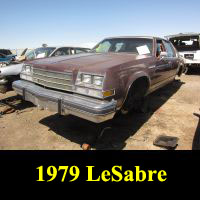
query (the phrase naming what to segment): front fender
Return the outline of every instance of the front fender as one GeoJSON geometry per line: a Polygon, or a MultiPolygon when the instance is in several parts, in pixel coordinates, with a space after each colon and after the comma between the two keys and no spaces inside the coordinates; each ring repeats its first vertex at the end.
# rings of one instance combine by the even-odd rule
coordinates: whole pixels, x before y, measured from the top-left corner
{"type": "Polygon", "coordinates": [[[151,80],[149,76],[146,72],[142,71],[138,71],[140,72],[136,72],[130,76],[129,76],[125,89],[126,87],[126,92],[127,94],[132,84],[138,79],[144,77],[146,77],[149,82],[149,87],[151,84],[151,80]]]}
{"type": "Polygon", "coordinates": [[[146,78],[147,78],[149,84],[149,88],[150,88],[151,82],[151,80],[149,76],[146,72],[142,71],[138,71],[140,72],[136,72],[130,76],[129,77],[127,83],[126,83],[124,92],[123,97],[124,97],[122,103],[121,107],[123,106],[126,99],[128,95],[130,89],[132,85],[137,79],[145,77],[146,78]]]}
{"type": "Polygon", "coordinates": [[[17,65],[12,65],[0,68],[0,77],[10,76],[15,75],[19,75],[21,73],[23,64],[15,64],[17,65]]]}

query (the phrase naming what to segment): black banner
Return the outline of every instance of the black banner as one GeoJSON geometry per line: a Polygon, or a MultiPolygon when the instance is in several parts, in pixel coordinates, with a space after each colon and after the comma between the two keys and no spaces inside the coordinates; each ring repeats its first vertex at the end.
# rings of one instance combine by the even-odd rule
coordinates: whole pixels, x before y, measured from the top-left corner
{"type": "Polygon", "coordinates": [[[198,151],[118,151],[0,151],[0,161],[1,181],[5,184],[25,185],[38,186],[45,185],[45,186],[57,184],[61,185],[74,185],[78,184],[95,185],[129,185],[137,186],[141,185],[154,186],[165,186],[173,184],[178,185],[185,185],[187,182],[191,184],[200,177],[199,173],[200,165],[200,156],[198,151]]]}

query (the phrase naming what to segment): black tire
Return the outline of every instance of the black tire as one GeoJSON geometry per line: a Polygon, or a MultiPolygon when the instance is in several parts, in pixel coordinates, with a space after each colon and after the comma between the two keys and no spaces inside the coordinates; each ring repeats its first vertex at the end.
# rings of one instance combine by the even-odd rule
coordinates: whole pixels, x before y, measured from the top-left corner
{"type": "Polygon", "coordinates": [[[145,99],[146,88],[140,89],[137,88],[137,85],[133,85],[133,86],[130,91],[124,104],[121,110],[120,109],[121,114],[125,115],[129,114],[133,111],[137,112],[142,113],[146,112],[146,109],[144,108],[146,97],[145,99]]]}

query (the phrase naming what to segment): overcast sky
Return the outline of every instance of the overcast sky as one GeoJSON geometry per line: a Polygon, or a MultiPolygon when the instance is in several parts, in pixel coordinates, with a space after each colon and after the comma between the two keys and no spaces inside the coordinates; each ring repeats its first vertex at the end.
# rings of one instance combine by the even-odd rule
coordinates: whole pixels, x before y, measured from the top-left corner
{"type": "Polygon", "coordinates": [[[98,42],[106,37],[115,36],[145,35],[162,36],[184,32],[200,32],[200,0],[194,0],[187,1],[179,0],[169,0],[165,1],[159,0],[142,0],[138,1],[130,0],[48,0],[35,0],[31,1],[27,0],[0,0],[0,48],[22,48],[29,47],[31,48],[41,46],[41,44],[46,43],[50,46],[93,44],[98,42]]]}

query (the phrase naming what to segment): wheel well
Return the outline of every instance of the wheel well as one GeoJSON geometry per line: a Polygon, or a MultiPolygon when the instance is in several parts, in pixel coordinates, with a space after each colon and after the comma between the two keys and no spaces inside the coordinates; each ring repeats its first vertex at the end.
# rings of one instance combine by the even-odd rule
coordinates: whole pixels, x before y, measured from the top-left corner
{"type": "Polygon", "coordinates": [[[150,85],[149,81],[147,77],[143,76],[144,77],[141,77],[137,79],[132,83],[127,92],[127,94],[123,104],[122,107],[126,106],[130,99],[134,96],[134,99],[140,99],[145,96],[148,90],[150,85]]]}
{"type": "Polygon", "coordinates": [[[149,88],[149,83],[150,85],[148,78],[146,77],[141,77],[137,79],[136,79],[129,88],[127,95],[128,96],[126,97],[127,99],[130,93],[130,96],[133,91],[135,96],[136,94],[139,97],[145,96],[145,95],[147,92],[149,88]]]}

